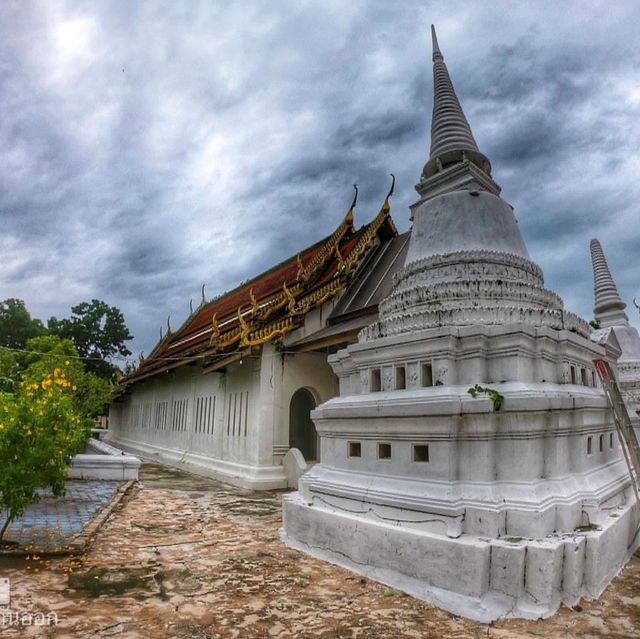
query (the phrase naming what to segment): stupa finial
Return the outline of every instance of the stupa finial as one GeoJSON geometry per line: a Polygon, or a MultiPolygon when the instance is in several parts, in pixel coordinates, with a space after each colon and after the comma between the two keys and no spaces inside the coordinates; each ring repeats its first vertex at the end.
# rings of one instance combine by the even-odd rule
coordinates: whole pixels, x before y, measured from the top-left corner
{"type": "Polygon", "coordinates": [[[432,59],[435,63],[436,58],[442,60],[443,58],[438,45],[437,37],[434,25],[432,23],[431,28],[432,42],[432,46],[433,52],[432,59]]]}
{"type": "Polygon", "coordinates": [[[594,294],[595,298],[594,315],[602,327],[628,323],[628,317],[624,311],[626,304],[621,300],[604,255],[600,242],[595,238],[590,241],[590,248],[594,278],[594,294]]]}
{"type": "MultiPolygon", "coordinates": [[[[491,165],[487,157],[480,152],[456,94],[439,46],[434,25],[431,25],[434,93],[431,127],[431,142],[429,160],[425,166],[422,175],[423,181],[451,166],[468,162],[479,168],[490,180],[491,176],[491,165]]],[[[493,183],[493,187],[499,192],[499,187],[493,183]]]]}

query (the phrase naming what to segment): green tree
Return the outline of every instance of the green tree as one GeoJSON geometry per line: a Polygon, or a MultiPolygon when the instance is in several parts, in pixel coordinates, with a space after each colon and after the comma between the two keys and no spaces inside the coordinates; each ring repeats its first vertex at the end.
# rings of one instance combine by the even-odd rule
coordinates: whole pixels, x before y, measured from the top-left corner
{"type": "Polygon", "coordinates": [[[111,389],[109,381],[85,370],[85,366],[78,356],[78,352],[71,340],[52,335],[48,335],[28,340],[26,347],[26,352],[18,354],[21,373],[24,378],[37,379],[53,373],[57,369],[64,369],[68,380],[75,386],[73,398],[77,410],[82,416],[94,418],[105,414],[111,395],[111,389]]]}
{"type": "Polygon", "coordinates": [[[84,302],[72,308],[71,318],[59,320],[53,316],[48,323],[48,328],[50,333],[72,341],[81,357],[85,358],[85,366],[88,371],[106,379],[114,379],[119,369],[108,361],[112,357],[118,355],[125,357],[132,353],[126,346],[125,342],[133,338],[126,326],[123,315],[117,307],[112,307],[100,300],[94,299],[90,302],[84,302]]]}
{"type": "Polygon", "coordinates": [[[20,381],[22,369],[19,360],[18,353],[12,350],[0,348],[0,392],[13,392],[15,388],[16,383],[20,381]]]}
{"type": "Polygon", "coordinates": [[[54,369],[53,373],[32,377],[25,376],[16,393],[0,393],[0,508],[0,522],[4,521],[0,530],[0,542],[10,523],[22,515],[29,504],[39,499],[37,489],[50,487],[55,495],[59,496],[64,494],[67,471],[73,456],[82,450],[90,434],[91,420],[80,415],[73,397],[74,387],[64,367],[54,369]]]}
{"type": "Polygon", "coordinates": [[[24,349],[28,339],[44,334],[47,332],[41,321],[37,319],[32,319],[30,314],[27,309],[23,300],[12,298],[8,298],[0,303],[0,346],[17,349],[24,349]]]}

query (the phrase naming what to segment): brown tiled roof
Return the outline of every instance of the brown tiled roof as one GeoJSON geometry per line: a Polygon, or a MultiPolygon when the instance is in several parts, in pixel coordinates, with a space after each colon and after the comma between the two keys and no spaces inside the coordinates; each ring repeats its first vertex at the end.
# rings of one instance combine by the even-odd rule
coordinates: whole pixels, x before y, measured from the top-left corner
{"type": "Polygon", "coordinates": [[[331,235],[249,281],[209,302],[203,301],[178,330],[163,337],[146,359],[140,357],[140,366],[120,382],[119,391],[123,392],[129,386],[144,378],[196,361],[206,364],[208,359],[228,360],[228,354],[259,345],[268,341],[280,342],[285,334],[301,325],[307,312],[340,292],[349,280],[352,272],[376,238],[387,239],[398,234],[390,215],[388,197],[374,220],[357,231],[353,229],[352,208],[343,221],[331,235]]]}

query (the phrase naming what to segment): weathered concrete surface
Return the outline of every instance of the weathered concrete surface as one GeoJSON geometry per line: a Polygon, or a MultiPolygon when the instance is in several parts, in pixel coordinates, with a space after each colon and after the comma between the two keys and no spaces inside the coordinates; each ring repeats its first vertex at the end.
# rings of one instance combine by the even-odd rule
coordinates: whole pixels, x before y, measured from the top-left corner
{"type": "Polygon", "coordinates": [[[120,636],[125,639],[312,637],[365,637],[500,638],[561,637],[587,639],[591,637],[640,637],[640,560],[634,558],[597,602],[584,602],[579,610],[563,608],[554,616],[543,621],[509,620],[487,625],[461,619],[411,597],[289,549],[279,541],[281,493],[256,493],[155,466],[142,466],[140,489],[132,490],[98,534],[87,554],[71,560],[41,558],[27,562],[0,558],[0,576],[11,578],[12,593],[11,610],[57,612],[58,627],[1,626],[0,637],[49,637],[59,639],[120,636]]]}

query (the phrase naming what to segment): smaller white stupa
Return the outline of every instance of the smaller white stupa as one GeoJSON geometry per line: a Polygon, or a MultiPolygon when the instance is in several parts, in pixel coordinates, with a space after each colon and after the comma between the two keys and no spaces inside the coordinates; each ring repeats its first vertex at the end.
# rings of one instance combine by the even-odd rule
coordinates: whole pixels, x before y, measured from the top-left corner
{"type": "Polygon", "coordinates": [[[617,361],[619,386],[630,416],[633,421],[637,422],[640,411],[640,337],[636,328],[630,325],[628,318],[625,312],[626,304],[621,300],[604,255],[600,242],[594,238],[590,244],[591,256],[594,275],[594,293],[595,299],[594,316],[599,324],[599,333],[613,332],[620,346],[621,354],[617,361]]]}

